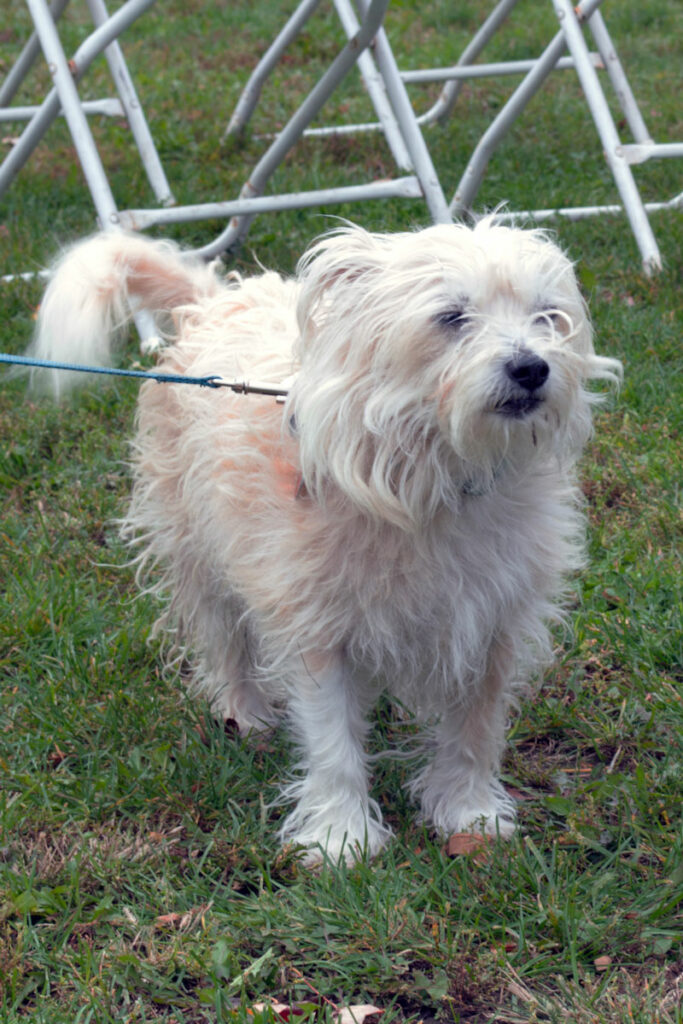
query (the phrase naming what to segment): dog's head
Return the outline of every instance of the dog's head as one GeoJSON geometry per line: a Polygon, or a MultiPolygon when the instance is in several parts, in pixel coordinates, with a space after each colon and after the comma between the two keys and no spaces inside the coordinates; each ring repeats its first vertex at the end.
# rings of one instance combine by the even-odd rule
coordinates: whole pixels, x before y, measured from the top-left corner
{"type": "Polygon", "coordinates": [[[504,227],[487,218],[472,229],[461,225],[440,225],[415,233],[378,235],[347,227],[320,240],[302,260],[299,313],[301,370],[290,400],[300,436],[302,469],[308,488],[321,497],[329,480],[369,512],[407,526],[429,519],[439,505],[488,486],[502,470],[512,471],[551,454],[565,460],[575,458],[590,431],[590,396],[582,386],[589,378],[618,378],[619,362],[595,356],[587,312],[570,262],[543,232],[504,227]]]}

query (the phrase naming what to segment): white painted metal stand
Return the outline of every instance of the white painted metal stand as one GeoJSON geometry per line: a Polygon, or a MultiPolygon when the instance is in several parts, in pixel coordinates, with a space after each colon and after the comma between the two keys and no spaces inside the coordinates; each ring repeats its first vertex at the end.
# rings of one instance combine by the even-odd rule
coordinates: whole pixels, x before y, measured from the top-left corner
{"type": "MultiPolygon", "coordinates": [[[[650,210],[680,207],[682,195],[664,203],[643,204],[630,167],[651,158],[683,155],[683,143],[655,144],[649,134],[595,0],[582,0],[575,9],[569,0],[551,0],[560,29],[536,60],[473,64],[490,38],[500,30],[518,0],[498,0],[453,67],[400,72],[382,24],[390,0],[332,0],[348,41],[281,131],[270,137],[270,144],[235,199],[176,206],[118,44],[119,35],[155,1],[126,0],[110,18],[102,0],[86,0],[95,28],[68,62],[55,25],[69,0],[26,0],[36,31],[0,88],[0,119],[28,119],[28,125],[0,167],[0,197],[4,193],[56,116],[65,115],[102,227],[143,231],[154,226],[210,219],[225,219],[226,228],[197,254],[209,259],[241,243],[254,216],[263,212],[394,197],[424,199],[432,221],[444,222],[472,209],[487,166],[498,145],[553,70],[575,69],[623,205],[524,211],[537,220],[556,215],[574,218],[625,210],[648,273],[661,266],[661,257],[647,216],[650,210]],[[304,192],[265,194],[270,178],[303,135],[354,132],[377,131],[384,135],[399,172],[396,178],[304,192]],[[444,194],[421,129],[450,115],[464,79],[512,74],[525,76],[476,145],[449,205],[444,194]],[[87,122],[90,111],[125,114],[159,206],[147,209],[118,209],[87,122]],[[329,97],[356,64],[359,68],[378,122],[351,125],[310,127],[329,97]],[[50,69],[55,86],[39,107],[11,107],[10,102],[41,49],[50,69]],[[105,52],[120,98],[113,100],[81,102],[76,84],[100,52],[105,52]],[[634,140],[627,145],[621,142],[595,68],[606,68],[634,140]],[[405,84],[439,80],[446,83],[437,102],[422,115],[415,115],[405,84]],[[590,53],[584,37],[584,24],[592,35],[598,53],[590,53]]],[[[302,0],[256,66],[228,124],[226,135],[243,131],[257,105],[266,80],[288,46],[320,5],[321,0],[302,0]]]]}

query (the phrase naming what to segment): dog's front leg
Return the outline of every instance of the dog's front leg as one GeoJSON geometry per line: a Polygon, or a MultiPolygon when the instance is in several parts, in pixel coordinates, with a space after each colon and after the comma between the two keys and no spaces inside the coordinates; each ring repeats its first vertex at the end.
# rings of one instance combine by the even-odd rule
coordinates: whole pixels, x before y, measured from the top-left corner
{"type": "Polygon", "coordinates": [[[465,831],[478,831],[493,835],[510,836],[515,828],[515,805],[504,789],[498,776],[507,723],[509,679],[511,664],[511,651],[500,643],[492,652],[487,673],[477,688],[470,693],[466,702],[458,702],[445,708],[431,738],[435,747],[432,759],[411,785],[411,791],[421,799],[422,818],[444,836],[465,831]]]}
{"type": "Polygon", "coordinates": [[[343,855],[348,862],[366,852],[371,856],[378,852],[391,833],[382,822],[379,808],[369,795],[364,743],[368,728],[359,688],[355,687],[342,658],[334,656],[310,657],[301,660],[300,673],[293,684],[289,705],[291,727],[300,747],[302,757],[299,767],[303,777],[285,788],[285,797],[297,799],[296,806],[286,819],[280,833],[282,842],[300,844],[310,848],[306,860],[312,863],[322,860],[324,852],[333,862],[343,855]]]}

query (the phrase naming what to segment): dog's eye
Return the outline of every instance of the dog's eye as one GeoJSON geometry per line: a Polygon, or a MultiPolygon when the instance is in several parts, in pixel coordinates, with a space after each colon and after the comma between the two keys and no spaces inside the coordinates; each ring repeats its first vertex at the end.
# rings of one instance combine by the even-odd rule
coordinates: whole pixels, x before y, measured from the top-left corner
{"type": "Polygon", "coordinates": [[[537,319],[542,320],[549,324],[556,330],[565,329],[567,322],[567,316],[562,311],[555,307],[549,307],[538,310],[535,315],[537,319]]]}
{"type": "Polygon", "coordinates": [[[435,319],[438,325],[445,328],[458,328],[464,326],[469,320],[469,316],[462,308],[454,308],[437,315],[435,319]]]}

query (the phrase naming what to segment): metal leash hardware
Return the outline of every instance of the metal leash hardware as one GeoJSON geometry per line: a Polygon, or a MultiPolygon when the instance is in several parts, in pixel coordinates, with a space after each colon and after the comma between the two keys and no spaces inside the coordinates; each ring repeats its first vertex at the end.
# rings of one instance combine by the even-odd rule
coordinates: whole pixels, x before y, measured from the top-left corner
{"type": "Polygon", "coordinates": [[[97,374],[151,380],[161,383],[177,383],[212,388],[226,388],[238,394],[256,394],[274,397],[280,401],[284,401],[289,389],[276,384],[262,382],[234,381],[225,380],[218,375],[199,377],[171,374],[159,372],[102,367],[37,359],[33,357],[0,353],[0,363],[25,366],[33,368],[97,374]]]}

